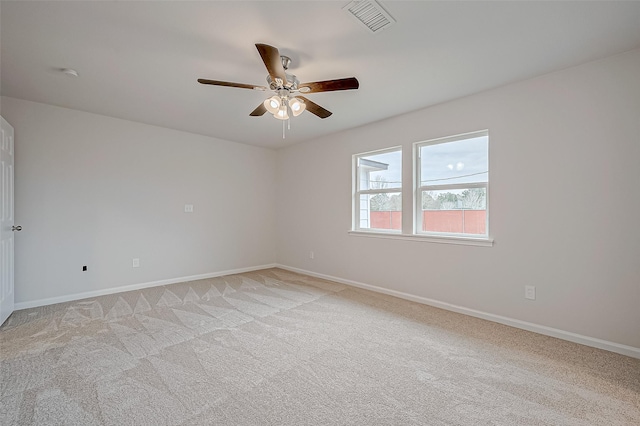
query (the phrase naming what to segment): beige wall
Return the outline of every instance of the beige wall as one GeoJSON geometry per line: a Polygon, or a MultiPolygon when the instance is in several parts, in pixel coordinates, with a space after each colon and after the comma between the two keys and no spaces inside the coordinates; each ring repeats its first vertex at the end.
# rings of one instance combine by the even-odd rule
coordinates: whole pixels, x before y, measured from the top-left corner
{"type": "MultiPolygon", "coordinates": [[[[479,94],[283,149],[278,152],[277,206],[278,212],[278,262],[284,265],[388,289],[629,346],[640,348],[640,232],[636,219],[640,206],[640,50],[635,51],[479,94]],[[351,155],[402,144],[405,165],[403,203],[410,212],[412,199],[411,160],[413,142],[485,129],[490,129],[490,233],[496,243],[491,248],[357,237],[347,233],[351,225],[351,155]],[[524,285],[537,286],[537,301],[524,300],[524,285]],[[316,258],[308,258],[312,249],[316,258]]],[[[411,230],[409,213],[402,226],[411,230]]]]}
{"type": "Polygon", "coordinates": [[[156,281],[275,263],[275,151],[58,107],[2,97],[1,114],[15,127],[16,149],[15,182],[15,217],[24,230],[15,237],[15,285],[16,303],[23,303],[156,281]],[[184,214],[184,204],[194,204],[194,214],[184,214]],[[140,259],[140,268],[132,268],[133,257],[140,259]],[[82,265],[88,265],[88,272],[82,272],[82,265]]]}
{"type": "MultiPolygon", "coordinates": [[[[640,349],[640,229],[634,221],[640,208],[637,185],[640,180],[640,50],[519,83],[276,151],[42,104],[3,97],[0,112],[16,130],[16,220],[25,229],[16,237],[16,301],[22,304],[164,280],[275,263],[362,283],[640,349]],[[413,142],[484,129],[490,130],[490,233],[496,244],[491,248],[357,237],[347,233],[351,225],[351,155],[400,144],[404,148],[405,176],[404,209],[411,210],[411,147],[413,142]],[[524,284],[537,286],[537,301],[524,300],[524,284]],[[186,203],[195,205],[193,215],[182,212],[186,203]],[[131,268],[133,257],[140,258],[141,268],[131,268]]],[[[408,215],[403,222],[407,232],[411,226],[408,215]]]]}

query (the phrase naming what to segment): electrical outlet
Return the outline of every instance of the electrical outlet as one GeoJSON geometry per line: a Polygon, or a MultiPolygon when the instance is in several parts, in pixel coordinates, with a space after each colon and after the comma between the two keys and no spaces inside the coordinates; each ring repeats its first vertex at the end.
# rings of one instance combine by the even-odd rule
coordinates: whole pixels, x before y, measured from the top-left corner
{"type": "Polygon", "coordinates": [[[138,258],[133,258],[132,261],[132,267],[135,268],[140,267],[140,259],[138,258]]]}
{"type": "Polygon", "coordinates": [[[83,266],[82,269],[82,271],[87,271],[87,266],[83,266]]]}
{"type": "Polygon", "coordinates": [[[191,204],[185,204],[184,208],[184,212],[187,213],[193,213],[194,211],[194,206],[191,204]]]}
{"type": "Polygon", "coordinates": [[[309,257],[310,259],[314,259],[315,258],[315,254],[314,251],[310,251],[309,257]]]}
{"type": "Polygon", "coordinates": [[[526,299],[535,300],[536,298],[536,288],[535,286],[527,285],[525,287],[525,297],[526,299]]]}

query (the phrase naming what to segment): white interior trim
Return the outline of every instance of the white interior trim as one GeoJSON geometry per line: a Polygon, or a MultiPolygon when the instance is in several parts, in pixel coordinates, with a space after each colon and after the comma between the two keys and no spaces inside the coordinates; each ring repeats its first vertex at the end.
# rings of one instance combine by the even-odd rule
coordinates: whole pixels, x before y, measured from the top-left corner
{"type": "Polygon", "coordinates": [[[418,234],[413,235],[403,234],[399,232],[382,232],[378,230],[374,231],[351,230],[347,233],[354,236],[374,238],[391,239],[404,240],[418,242],[424,242],[446,244],[451,244],[475,246],[489,247],[493,246],[494,241],[493,238],[476,238],[448,235],[438,236],[434,235],[418,234]]]}
{"type": "Polygon", "coordinates": [[[49,305],[100,296],[129,291],[138,290],[146,288],[173,284],[198,280],[242,273],[271,268],[279,266],[276,264],[261,265],[222,271],[190,276],[173,278],[169,279],[110,288],[68,295],[17,303],[15,305],[15,311],[19,310],[49,305]]]}
{"type": "Polygon", "coordinates": [[[276,267],[303,274],[373,291],[379,293],[385,294],[427,305],[471,316],[529,331],[608,351],[640,359],[640,348],[629,346],[545,326],[476,310],[398,291],[354,281],[284,265],[277,264],[276,267]]]}

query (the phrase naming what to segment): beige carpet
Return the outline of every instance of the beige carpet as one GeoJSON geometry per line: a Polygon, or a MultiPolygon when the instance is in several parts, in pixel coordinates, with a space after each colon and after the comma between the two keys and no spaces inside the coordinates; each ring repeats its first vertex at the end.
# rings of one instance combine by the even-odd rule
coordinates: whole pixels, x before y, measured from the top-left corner
{"type": "Polygon", "coordinates": [[[640,425],[640,360],[627,357],[362,290],[277,269],[154,288],[16,312],[0,330],[0,425],[500,425],[640,425]]]}

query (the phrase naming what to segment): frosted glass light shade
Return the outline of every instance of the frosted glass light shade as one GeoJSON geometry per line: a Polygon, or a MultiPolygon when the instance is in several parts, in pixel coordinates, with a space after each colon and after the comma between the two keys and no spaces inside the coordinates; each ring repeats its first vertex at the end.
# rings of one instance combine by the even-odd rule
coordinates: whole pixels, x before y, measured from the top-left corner
{"type": "Polygon", "coordinates": [[[281,104],[280,99],[278,96],[274,96],[270,98],[269,98],[264,101],[264,105],[265,107],[270,113],[275,115],[279,110],[281,104]]]}
{"type": "Polygon", "coordinates": [[[293,98],[289,100],[289,105],[292,112],[294,116],[297,116],[301,114],[306,108],[306,104],[296,98],[293,98]]]}
{"type": "Polygon", "coordinates": [[[285,120],[289,119],[289,117],[286,104],[284,104],[280,106],[280,108],[274,114],[275,119],[285,120]]]}

